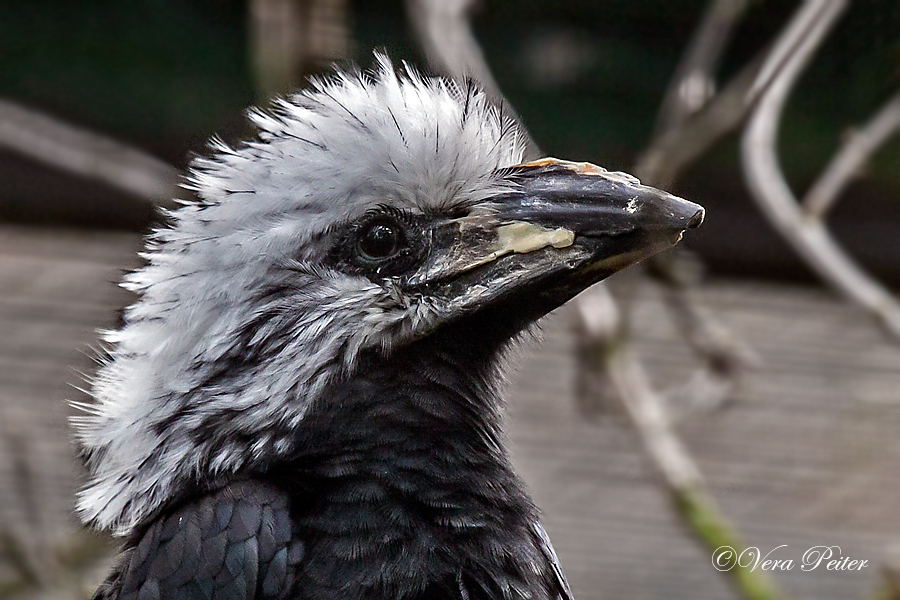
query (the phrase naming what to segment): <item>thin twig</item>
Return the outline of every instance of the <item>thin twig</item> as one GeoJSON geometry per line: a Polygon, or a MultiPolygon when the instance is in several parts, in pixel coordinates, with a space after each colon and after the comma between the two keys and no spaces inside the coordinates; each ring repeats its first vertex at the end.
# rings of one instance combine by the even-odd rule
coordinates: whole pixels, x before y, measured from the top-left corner
{"type": "Polygon", "coordinates": [[[259,101],[264,103],[274,96],[286,93],[297,85],[302,75],[304,64],[307,58],[307,50],[304,38],[304,20],[301,11],[301,3],[296,0],[250,0],[248,4],[249,36],[249,51],[251,62],[251,71],[259,101]]]}
{"type": "MultiPolygon", "coordinates": [[[[585,332],[594,338],[593,343],[606,348],[600,365],[615,388],[648,456],[671,494],[676,508],[711,554],[723,547],[740,548],[745,547],[738,535],[720,512],[715,501],[709,493],[703,477],[691,454],[674,431],[664,400],[652,386],[645,370],[630,344],[622,344],[624,337],[624,326],[614,310],[615,304],[606,286],[594,286],[587,293],[592,297],[591,301],[579,302],[576,306],[585,332]]],[[[729,574],[742,597],[748,600],[771,600],[783,597],[764,571],[754,571],[731,564],[729,574]]]]}
{"type": "Polygon", "coordinates": [[[176,168],[135,148],[90,131],[64,123],[56,119],[5,100],[0,100],[0,148],[12,151],[55,168],[86,178],[100,181],[130,195],[169,206],[176,194],[178,178],[176,168]]]}
{"type": "MultiPolygon", "coordinates": [[[[747,93],[756,79],[761,60],[754,61],[729,83],[723,93],[712,97],[695,95],[704,86],[710,94],[714,93],[714,75],[732,31],[746,11],[747,0],[711,0],[669,85],[658,118],[656,135],[634,171],[648,186],[669,187],[687,158],[697,158],[738,125],[749,112],[747,93]],[[684,140],[676,145],[671,142],[680,138],[684,140]],[[687,123],[703,107],[701,114],[687,123]]],[[[736,386],[740,376],[747,367],[759,364],[759,359],[750,349],[715,318],[692,293],[697,280],[684,277],[684,253],[677,250],[650,259],[646,264],[648,272],[662,287],[665,304],[679,329],[697,355],[703,359],[704,366],[690,378],[682,391],[692,400],[683,406],[708,409],[720,405],[736,386]]]]}
{"type": "Polygon", "coordinates": [[[594,286],[585,294],[586,301],[577,303],[577,311],[583,325],[582,329],[596,344],[608,347],[603,365],[621,398],[632,421],[640,433],[645,449],[669,486],[677,490],[704,486],[702,475],[671,426],[663,400],[653,388],[644,370],[629,344],[623,345],[617,343],[623,339],[623,325],[615,308],[616,304],[607,286],[594,286]],[[597,327],[596,323],[604,323],[602,328],[597,327]]]}
{"type": "Polygon", "coordinates": [[[803,212],[785,179],[777,159],[777,135],[784,104],[797,78],[847,4],[845,0],[806,0],[791,30],[800,40],[760,101],[746,129],[742,142],[743,161],[748,187],[765,215],[781,234],[820,276],[849,298],[870,312],[892,336],[900,338],[900,306],[890,293],[860,268],[836,243],[820,220],[811,218],[803,212]]]}
{"type": "Polygon", "coordinates": [[[700,111],[676,126],[667,130],[654,139],[639,157],[633,173],[646,184],[663,188],[670,187],[678,173],[695,161],[728,133],[736,130],[743,123],[756,99],[748,94],[757,80],[763,60],[761,55],[742,68],[722,90],[700,111]]]}
{"type": "Polygon", "coordinates": [[[900,94],[894,94],[870,120],[857,130],[850,132],[842,146],[826,167],[822,174],[808,190],[802,202],[804,211],[808,217],[823,219],[838,197],[869,160],[872,154],[900,129],[900,94]]]}
{"type": "MultiPolygon", "coordinates": [[[[700,111],[657,136],[639,158],[635,168],[635,175],[649,185],[665,188],[670,186],[676,174],[693,162],[726,134],[737,129],[744,121],[788,61],[794,57],[805,40],[805,34],[811,26],[809,20],[815,21],[820,13],[801,10],[779,36],[773,46],[764,50],[752,60],[700,111]]],[[[819,10],[820,4],[814,3],[812,10],[819,10]]]]}
{"type": "Polygon", "coordinates": [[[749,4],[748,0],[711,0],[671,80],[660,109],[657,121],[657,132],[664,132],[681,123],[684,119],[700,110],[715,93],[715,73],[735,25],[739,22],[749,4]]]}
{"type": "MultiPolygon", "coordinates": [[[[691,256],[669,254],[647,262],[647,271],[660,285],[663,300],[676,326],[695,354],[704,361],[704,366],[692,375],[687,383],[676,393],[685,400],[680,403],[686,413],[696,409],[710,410],[721,405],[735,388],[745,370],[759,366],[763,362],[755,351],[716,318],[696,293],[702,265],[691,265],[691,256]]],[[[668,398],[672,398],[673,394],[667,393],[668,398]]]]}

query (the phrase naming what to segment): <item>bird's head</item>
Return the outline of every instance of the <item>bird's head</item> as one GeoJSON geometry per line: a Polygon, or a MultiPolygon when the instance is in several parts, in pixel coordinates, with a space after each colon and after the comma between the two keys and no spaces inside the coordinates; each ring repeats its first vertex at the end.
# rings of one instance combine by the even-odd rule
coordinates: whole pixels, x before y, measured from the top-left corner
{"type": "Polygon", "coordinates": [[[412,74],[397,75],[386,58],[372,74],[340,73],[278,103],[273,112],[252,112],[260,139],[234,149],[215,141],[213,157],[196,160],[188,182],[200,199],[170,214],[171,224],[149,238],[146,266],[129,276],[124,285],[139,294],[139,300],[126,310],[124,327],[106,334],[111,354],[93,381],[90,415],[80,418],[77,432],[92,479],[79,498],[80,515],[95,525],[128,533],[187,482],[230,473],[286,452],[310,405],[336,380],[353,376],[362,352],[390,353],[471,315],[490,310],[510,335],[593,283],[672,244],[703,219],[701,207],[640,184],[635,178],[587,164],[548,159],[522,164],[523,137],[512,122],[490,106],[482,91],[412,74]]]}

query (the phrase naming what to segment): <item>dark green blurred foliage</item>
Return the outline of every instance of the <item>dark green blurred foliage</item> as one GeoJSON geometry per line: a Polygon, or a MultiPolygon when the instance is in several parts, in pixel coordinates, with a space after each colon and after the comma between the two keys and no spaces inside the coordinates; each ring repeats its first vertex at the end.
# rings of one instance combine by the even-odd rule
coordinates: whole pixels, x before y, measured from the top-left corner
{"type": "Polygon", "coordinates": [[[36,107],[148,148],[172,162],[183,163],[187,148],[201,150],[207,137],[217,131],[236,127],[244,107],[253,99],[248,77],[243,2],[212,0],[140,0],[125,2],[114,0],[30,0],[26,2],[5,2],[0,19],[0,96],[16,99],[26,105],[36,107]]]}

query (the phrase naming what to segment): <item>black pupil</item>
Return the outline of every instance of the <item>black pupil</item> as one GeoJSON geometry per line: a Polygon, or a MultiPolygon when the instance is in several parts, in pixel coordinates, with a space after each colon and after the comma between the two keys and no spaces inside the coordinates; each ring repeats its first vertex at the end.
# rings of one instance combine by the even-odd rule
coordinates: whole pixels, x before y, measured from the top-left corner
{"type": "Polygon", "coordinates": [[[399,232],[394,226],[384,223],[375,223],[366,228],[361,235],[359,242],[359,248],[367,257],[374,258],[386,258],[397,252],[399,244],[399,232]]]}

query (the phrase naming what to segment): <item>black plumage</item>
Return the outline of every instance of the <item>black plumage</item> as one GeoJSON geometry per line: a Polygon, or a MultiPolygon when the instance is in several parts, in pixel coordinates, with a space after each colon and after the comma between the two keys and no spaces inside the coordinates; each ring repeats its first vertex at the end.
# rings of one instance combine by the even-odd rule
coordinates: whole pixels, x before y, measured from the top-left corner
{"type": "Polygon", "coordinates": [[[497,356],[513,331],[525,326],[515,305],[505,305],[505,316],[490,309],[385,358],[374,353],[363,358],[359,376],[333,387],[327,405],[312,408],[293,455],[230,483],[208,484],[172,501],[132,536],[118,568],[95,596],[99,600],[302,598],[322,600],[353,598],[408,598],[412,600],[474,600],[531,598],[566,599],[571,597],[556,558],[532,504],[505,454],[495,387],[497,356]]]}
{"type": "Polygon", "coordinates": [[[249,480],[229,484],[211,493],[199,496],[167,510],[131,540],[115,571],[94,595],[96,599],[142,600],[227,598],[237,600],[252,598],[267,599],[284,598],[286,590],[293,589],[295,573],[304,556],[304,544],[294,531],[287,496],[283,491],[261,482],[249,480]]]}

